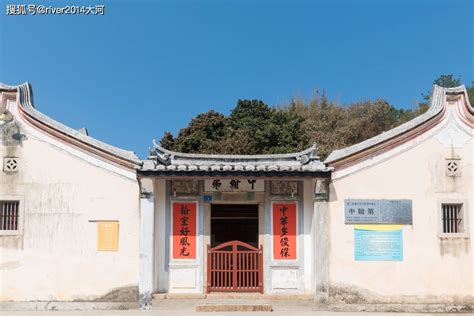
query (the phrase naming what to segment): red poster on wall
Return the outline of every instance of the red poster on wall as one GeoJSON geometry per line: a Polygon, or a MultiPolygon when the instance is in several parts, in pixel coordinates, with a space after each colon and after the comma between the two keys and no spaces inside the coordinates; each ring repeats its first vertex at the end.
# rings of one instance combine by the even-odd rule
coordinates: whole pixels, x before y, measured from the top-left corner
{"type": "Polygon", "coordinates": [[[291,203],[274,203],[272,208],[273,228],[273,258],[276,260],[293,260],[297,259],[297,216],[296,203],[289,202],[291,203]]]}
{"type": "Polygon", "coordinates": [[[173,259],[196,259],[196,228],[197,230],[196,221],[196,202],[177,202],[173,204],[173,230],[172,234],[173,246],[173,259]]]}

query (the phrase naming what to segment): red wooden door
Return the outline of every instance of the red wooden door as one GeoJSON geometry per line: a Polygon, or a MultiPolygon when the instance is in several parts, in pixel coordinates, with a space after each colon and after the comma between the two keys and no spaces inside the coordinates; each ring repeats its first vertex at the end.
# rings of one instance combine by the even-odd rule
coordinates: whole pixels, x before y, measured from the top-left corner
{"type": "Polygon", "coordinates": [[[227,292],[258,292],[263,293],[263,247],[257,248],[240,241],[230,241],[213,248],[208,247],[207,266],[208,264],[207,283],[207,294],[212,291],[227,292]]]}

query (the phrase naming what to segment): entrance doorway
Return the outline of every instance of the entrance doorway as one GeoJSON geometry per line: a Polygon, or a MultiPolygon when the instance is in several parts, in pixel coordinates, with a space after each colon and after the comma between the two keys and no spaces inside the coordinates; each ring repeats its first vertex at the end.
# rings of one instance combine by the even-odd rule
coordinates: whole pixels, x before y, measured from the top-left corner
{"type": "Polygon", "coordinates": [[[211,247],[213,248],[226,242],[237,240],[248,244],[255,248],[258,248],[258,204],[250,204],[245,205],[241,204],[237,205],[227,204],[213,204],[211,207],[211,247]]]}
{"type": "Polygon", "coordinates": [[[263,293],[263,251],[262,246],[258,247],[258,205],[225,205],[220,204],[211,206],[211,245],[208,246],[207,253],[207,292],[217,291],[221,292],[225,291],[240,292],[258,292],[263,293]]]}

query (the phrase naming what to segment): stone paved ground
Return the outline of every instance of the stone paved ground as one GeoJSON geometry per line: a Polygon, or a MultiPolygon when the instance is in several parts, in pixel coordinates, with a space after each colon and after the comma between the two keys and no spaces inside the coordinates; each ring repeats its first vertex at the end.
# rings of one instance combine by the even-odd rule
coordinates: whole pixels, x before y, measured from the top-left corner
{"type": "Polygon", "coordinates": [[[435,316],[442,315],[458,316],[468,314],[437,314],[389,313],[365,313],[343,312],[326,312],[304,311],[300,310],[290,311],[258,312],[220,312],[200,313],[191,311],[173,310],[152,310],[148,311],[132,310],[126,310],[122,311],[6,311],[0,312],[0,316],[85,316],[148,316],[154,315],[159,316],[163,315],[178,316],[186,316],[190,315],[201,316],[228,316],[247,315],[262,316],[266,315],[271,316],[326,316],[362,316],[366,315],[375,316],[426,316],[431,315],[435,316]]]}
{"type": "MultiPolygon", "coordinates": [[[[405,316],[452,315],[460,316],[473,314],[465,313],[444,314],[436,313],[381,313],[359,312],[340,312],[314,311],[314,301],[305,299],[297,300],[275,300],[261,299],[255,300],[233,299],[220,299],[166,299],[153,301],[153,309],[145,311],[134,309],[137,305],[129,306],[133,309],[123,310],[90,310],[94,308],[109,308],[109,305],[100,305],[91,302],[92,305],[86,305],[79,303],[75,305],[68,304],[48,305],[53,308],[57,310],[45,311],[30,311],[26,310],[20,311],[15,310],[12,305],[8,306],[4,304],[0,304],[0,316],[24,316],[28,315],[37,316],[122,316],[156,315],[183,316],[192,315],[203,316],[207,315],[218,316],[226,315],[230,316],[243,315],[254,315],[258,316],[262,315],[283,316],[304,316],[308,315],[317,316],[360,316],[364,315],[375,316],[405,316]],[[196,306],[204,304],[271,304],[274,312],[196,312],[196,306]],[[84,309],[82,310],[73,310],[75,309],[84,309]]],[[[45,307],[41,305],[26,305],[26,309],[39,308],[45,307]]]]}

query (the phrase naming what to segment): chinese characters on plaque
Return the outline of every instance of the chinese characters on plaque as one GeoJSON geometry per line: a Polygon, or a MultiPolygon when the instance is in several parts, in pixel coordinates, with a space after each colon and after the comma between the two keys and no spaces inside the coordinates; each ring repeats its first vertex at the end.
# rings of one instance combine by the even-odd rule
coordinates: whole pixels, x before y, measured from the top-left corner
{"type": "Polygon", "coordinates": [[[206,192],[264,192],[264,180],[248,179],[237,178],[233,179],[229,178],[223,179],[210,179],[204,181],[204,188],[206,192]]]}
{"type": "Polygon", "coordinates": [[[345,213],[345,224],[397,224],[412,225],[412,200],[386,200],[364,199],[344,199],[345,213]]]}
{"type": "Polygon", "coordinates": [[[297,243],[296,226],[297,224],[296,203],[274,203],[272,207],[273,229],[273,256],[275,260],[294,260],[298,258],[296,256],[297,252],[297,243]]]}
{"type": "Polygon", "coordinates": [[[173,241],[173,259],[196,259],[196,217],[196,202],[177,202],[173,204],[173,231],[172,235],[173,241]]]}

